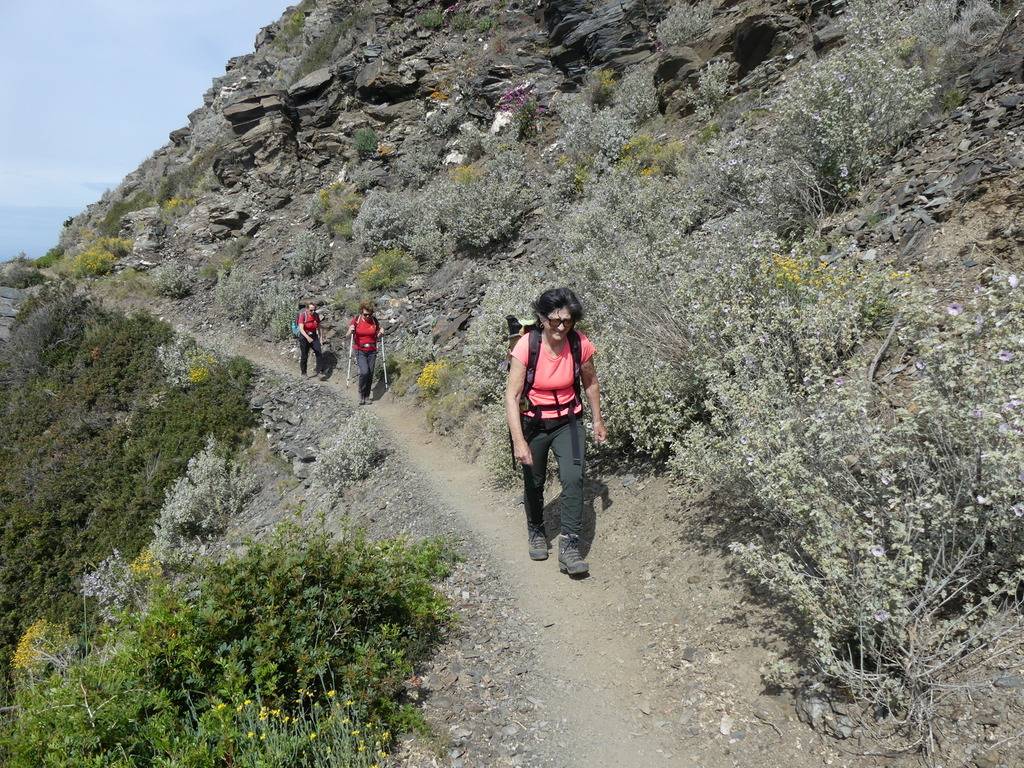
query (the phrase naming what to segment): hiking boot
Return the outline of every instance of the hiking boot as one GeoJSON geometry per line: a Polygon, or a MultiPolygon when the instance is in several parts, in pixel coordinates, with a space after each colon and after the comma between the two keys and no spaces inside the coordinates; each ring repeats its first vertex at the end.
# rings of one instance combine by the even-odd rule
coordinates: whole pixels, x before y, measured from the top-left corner
{"type": "Polygon", "coordinates": [[[563,533],[560,538],[559,551],[559,565],[561,573],[566,573],[572,576],[585,574],[589,572],[589,566],[580,556],[579,535],[563,533]]]}
{"type": "Polygon", "coordinates": [[[548,559],[548,546],[545,532],[543,526],[535,526],[528,524],[528,541],[529,555],[532,560],[540,561],[548,559]]]}

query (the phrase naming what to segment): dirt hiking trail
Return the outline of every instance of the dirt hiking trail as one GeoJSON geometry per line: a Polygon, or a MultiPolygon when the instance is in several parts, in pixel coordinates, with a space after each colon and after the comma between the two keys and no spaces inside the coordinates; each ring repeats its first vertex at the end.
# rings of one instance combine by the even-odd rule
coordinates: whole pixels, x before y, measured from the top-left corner
{"type": "MultiPolygon", "coordinates": [[[[543,700],[546,719],[558,724],[545,745],[546,758],[520,755],[510,765],[568,768],[725,768],[896,765],[890,761],[860,757],[833,741],[826,741],[798,721],[789,699],[764,694],[759,668],[771,643],[778,645],[779,618],[751,600],[741,580],[729,570],[718,544],[708,545],[719,533],[708,510],[696,513],[670,496],[667,485],[656,479],[588,477],[593,545],[586,557],[592,569],[589,578],[572,579],[558,571],[556,537],[547,562],[528,559],[520,493],[493,490],[482,466],[468,462],[453,440],[428,432],[421,410],[376,388],[370,410],[390,439],[393,458],[413,472],[435,506],[450,511],[462,537],[476,542],[466,559],[480,558],[482,569],[504,583],[524,626],[515,630],[535,668],[519,673],[525,679],[508,682],[543,700]]],[[[295,349],[284,345],[253,345],[190,320],[178,328],[195,334],[203,345],[246,358],[288,380],[300,381],[295,349]]],[[[328,380],[318,385],[324,396],[356,401],[355,385],[346,386],[344,358],[328,380]]],[[[471,766],[451,753],[426,765],[471,766]]],[[[557,480],[546,492],[548,512],[557,507],[557,480]]]]}

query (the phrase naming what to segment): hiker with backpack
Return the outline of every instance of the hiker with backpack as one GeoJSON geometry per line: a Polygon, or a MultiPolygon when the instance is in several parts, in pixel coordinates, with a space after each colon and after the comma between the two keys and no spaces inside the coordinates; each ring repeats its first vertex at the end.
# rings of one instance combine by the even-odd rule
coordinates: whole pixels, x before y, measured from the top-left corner
{"type": "Polygon", "coordinates": [[[298,336],[300,351],[300,372],[303,377],[307,377],[307,367],[309,352],[313,351],[315,358],[315,369],[314,376],[320,376],[322,381],[325,377],[323,374],[321,322],[317,312],[317,302],[311,301],[301,309],[293,324],[293,332],[298,336]]]}
{"type": "Polygon", "coordinates": [[[360,305],[358,315],[349,322],[350,347],[355,353],[359,374],[358,388],[360,397],[359,404],[362,405],[371,403],[371,389],[379,339],[383,336],[383,330],[375,316],[373,303],[364,300],[360,305]]]}
{"type": "Polygon", "coordinates": [[[543,292],[532,305],[536,320],[534,326],[522,335],[512,349],[506,395],[506,412],[514,458],[522,465],[524,481],[524,504],[526,508],[529,556],[536,561],[548,558],[548,542],[544,524],[544,489],[549,451],[553,452],[557,461],[562,489],[561,533],[559,545],[559,564],[561,572],[576,576],[588,573],[589,569],[580,552],[580,535],[582,527],[585,444],[582,420],[582,392],[590,403],[595,441],[602,444],[608,438],[600,407],[600,391],[593,359],[595,347],[575,326],[583,314],[583,307],[573,291],[567,288],[555,288],[543,292]]]}

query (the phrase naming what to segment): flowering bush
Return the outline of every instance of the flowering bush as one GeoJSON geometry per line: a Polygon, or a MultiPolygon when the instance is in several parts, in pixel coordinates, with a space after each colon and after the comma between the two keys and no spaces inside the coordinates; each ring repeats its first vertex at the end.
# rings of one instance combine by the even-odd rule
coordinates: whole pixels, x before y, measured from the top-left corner
{"type": "Polygon", "coordinates": [[[215,536],[224,531],[229,521],[240,514],[246,502],[259,491],[260,484],[249,468],[226,457],[224,448],[211,437],[203,450],[190,459],[185,476],[177,480],[168,490],[155,527],[152,547],[154,555],[163,564],[178,565],[204,553],[215,536]]]}
{"type": "Polygon", "coordinates": [[[110,556],[104,559],[97,568],[83,576],[82,587],[83,596],[94,599],[99,610],[100,616],[107,621],[113,621],[121,612],[129,609],[142,610],[144,606],[147,592],[152,579],[161,575],[161,566],[150,548],[145,549],[130,564],[116,547],[110,556]]]}
{"type": "Polygon", "coordinates": [[[394,248],[378,252],[369,265],[359,273],[357,280],[361,288],[365,291],[372,292],[390,290],[404,285],[415,270],[416,264],[410,255],[401,249],[394,248]]]}
{"type": "Polygon", "coordinates": [[[314,232],[305,232],[299,236],[294,250],[289,256],[289,263],[296,274],[303,277],[308,277],[323,271],[330,259],[330,250],[328,244],[323,237],[314,232]]]}
{"type": "Polygon", "coordinates": [[[340,498],[345,488],[369,476],[372,470],[382,462],[386,454],[385,436],[372,416],[363,410],[359,410],[349,418],[332,442],[318,458],[314,466],[313,479],[320,485],[340,498]]]}
{"type": "MultiPolygon", "coordinates": [[[[7,768],[109,766],[112,754],[123,765],[196,765],[366,767],[380,765],[395,732],[423,723],[414,709],[397,701],[404,682],[436,642],[450,615],[444,599],[430,583],[446,574],[446,555],[436,543],[371,542],[357,535],[339,540],[327,533],[287,529],[218,563],[193,563],[183,587],[155,577],[143,611],[126,611],[118,623],[106,626],[88,643],[88,653],[54,674],[19,677],[12,695],[14,707],[0,725],[0,739],[7,768]]],[[[29,648],[48,648],[36,640],[29,648]]]]}
{"type": "Polygon", "coordinates": [[[326,226],[333,236],[348,239],[352,238],[353,234],[352,224],[360,209],[362,202],[362,196],[348,185],[339,182],[320,190],[316,195],[314,214],[315,218],[326,226]]]}
{"type": "Polygon", "coordinates": [[[26,629],[18,643],[12,658],[11,665],[14,669],[31,675],[40,674],[50,667],[60,672],[64,671],[74,658],[76,644],[65,625],[52,623],[43,617],[34,622],[26,629]]]}
{"type": "Polygon", "coordinates": [[[571,161],[583,164],[600,172],[609,170],[619,158],[624,146],[636,133],[643,123],[657,112],[658,102],[651,72],[644,68],[639,68],[628,73],[621,81],[613,97],[611,106],[594,110],[585,99],[577,96],[562,97],[554,106],[562,123],[560,142],[565,156],[571,161]]]}
{"type": "Polygon", "coordinates": [[[437,395],[440,389],[443,378],[450,369],[449,361],[443,360],[428,362],[423,368],[416,380],[417,387],[424,396],[429,398],[437,395]]]}
{"type": "Polygon", "coordinates": [[[206,381],[217,364],[216,358],[211,354],[199,348],[193,338],[178,334],[171,343],[162,345],[156,349],[157,358],[167,380],[172,386],[183,387],[206,381]]]}
{"type": "Polygon", "coordinates": [[[666,17],[657,27],[656,38],[666,46],[688,45],[694,42],[710,30],[713,13],[713,4],[707,0],[700,0],[694,4],[684,3],[678,3],[672,7],[666,17]]]}
{"type": "Polygon", "coordinates": [[[726,61],[713,61],[704,66],[698,75],[697,86],[691,97],[694,104],[696,117],[703,122],[710,121],[723,103],[727,100],[730,88],[729,81],[732,65],[726,61]]]}
{"type": "Polygon", "coordinates": [[[803,617],[814,631],[808,645],[820,670],[868,705],[893,716],[889,726],[917,744],[932,726],[937,705],[976,684],[995,648],[1022,647],[1016,591],[1024,574],[1024,499],[1022,495],[1024,376],[1014,361],[1024,348],[1024,298],[1008,278],[937,311],[929,306],[931,297],[909,288],[898,288],[900,343],[914,350],[911,381],[889,404],[881,403],[863,373],[844,370],[826,358],[802,369],[802,387],[766,377],[763,362],[756,376],[719,377],[715,409],[706,431],[692,431],[678,452],[677,467],[690,482],[735,493],[760,536],[733,546],[746,568],[803,617]]]}
{"type": "Polygon", "coordinates": [[[112,271],[118,260],[127,256],[131,251],[133,244],[131,240],[117,237],[100,237],[89,243],[86,249],[73,258],[70,263],[71,272],[75,277],[96,276],[106,274],[112,271]]]}
{"type": "Polygon", "coordinates": [[[543,112],[543,108],[539,103],[534,92],[534,87],[532,83],[524,83],[509,88],[502,93],[497,104],[497,111],[511,114],[516,130],[518,139],[522,141],[533,137],[537,134],[539,117],[543,112]]]}
{"type": "Polygon", "coordinates": [[[792,158],[808,166],[827,197],[842,200],[876,169],[884,154],[904,139],[917,124],[933,96],[933,89],[928,87],[924,71],[916,66],[902,67],[895,64],[893,56],[884,49],[853,42],[838,52],[816,63],[791,81],[776,100],[772,111],[777,123],[773,146],[782,157],[792,158]]]}
{"type": "Polygon", "coordinates": [[[177,299],[183,298],[191,294],[194,286],[194,280],[190,271],[177,264],[167,263],[154,268],[151,273],[157,292],[162,296],[177,299]]]}
{"type": "Polygon", "coordinates": [[[366,251],[401,248],[423,261],[436,262],[457,248],[480,248],[505,239],[514,232],[527,208],[533,201],[531,179],[527,176],[525,156],[517,149],[505,148],[488,158],[481,167],[482,173],[471,172],[460,177],[440,177],[423,189],[400,192],[373,191],[367,198],[354,224],[355,241],[366,251]]]}

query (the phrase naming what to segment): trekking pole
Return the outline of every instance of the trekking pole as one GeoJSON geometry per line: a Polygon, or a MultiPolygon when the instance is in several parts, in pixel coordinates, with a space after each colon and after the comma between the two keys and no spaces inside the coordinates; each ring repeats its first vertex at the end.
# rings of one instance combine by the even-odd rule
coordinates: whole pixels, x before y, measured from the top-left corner
{"type": "Polygon", "coordinates": [[[350,345],[349,350],[346,379],[346,386],[350,385],[351,379],[351,371],[354,349],[354,338],[350,345]]]}
{"type": "Polygon", "coordinates": [[[387,368],[385,349],[384,343],[384,339],[382,336],[380,340],[381,344],[381,356],[383,369],[384,379],[386,391],[389,391],[389,386],[387,368]]]}

